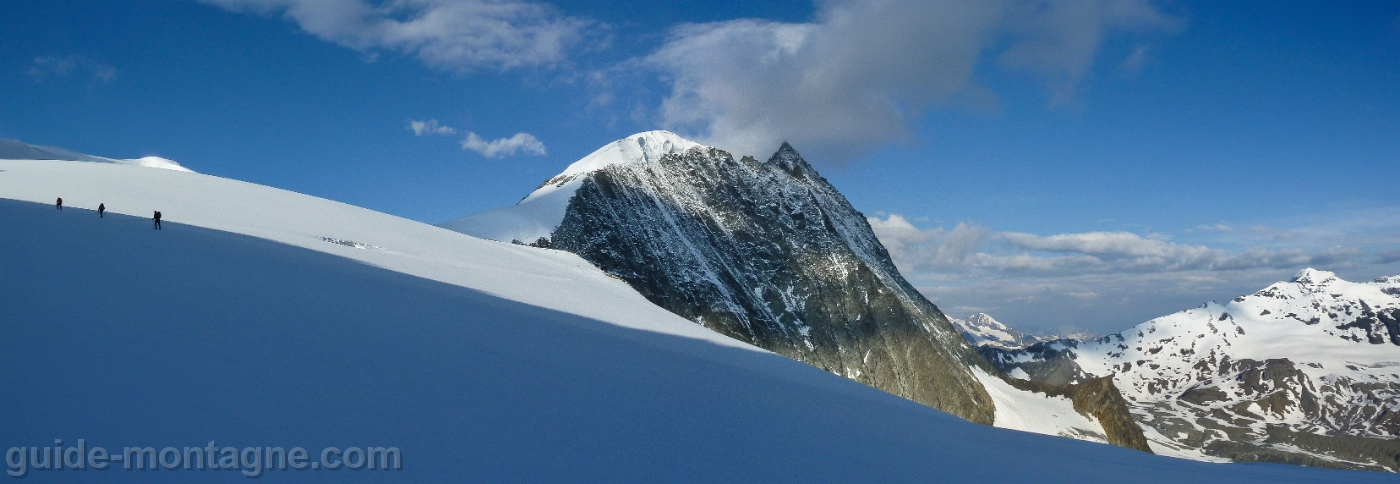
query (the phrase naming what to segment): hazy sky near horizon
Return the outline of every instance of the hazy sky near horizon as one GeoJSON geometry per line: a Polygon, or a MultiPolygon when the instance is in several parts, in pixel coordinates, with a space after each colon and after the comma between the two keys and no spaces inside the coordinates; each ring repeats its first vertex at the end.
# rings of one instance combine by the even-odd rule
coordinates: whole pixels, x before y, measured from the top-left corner
{"type": "Polygon", "coordinates": [[[279,187],[433,223],[514,203],[547,178],[603,144],[636,132],[663,128],[733,152],[764,157],[787,139],[866,215],[910,281],[955,318],[982,310],[1020,329],[1118,331],[1156,316],[1253,291],[1311,265],[1359,281],[1400,272],[1400,3],[1381,1],[1335,4],[1285,1],[1011,0],[948,2],[921,0],[780,0],[767,2],[530,0],[239,0],[98,2],[15,0],[0,8],[0,137],[110,157],[164,156],[200,172],[279,187]]]}

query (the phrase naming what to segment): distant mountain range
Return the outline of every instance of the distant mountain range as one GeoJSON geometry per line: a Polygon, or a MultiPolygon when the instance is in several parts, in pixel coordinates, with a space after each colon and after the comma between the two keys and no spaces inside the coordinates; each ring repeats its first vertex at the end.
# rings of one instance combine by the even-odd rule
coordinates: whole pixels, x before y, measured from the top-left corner
{"type": "Polygon", "coordinates": [[[976,347],[986,345],[1004,349],[1018,349],[1042,342],[1060,340],[1068,340],[1083,341],[1097,339],[1100,335],[1088,332],[1082,331],[1065,334],[1054,334],[1032,335],[1007,326],[986,313],[977,313],[965,319],[950,319],[952,323],[967,340],[976,347]]]}
{"type": "Polygon", "coordinates": [[[1400,321],[1400,275],[1359,284],[1346,281],[1329,272],[1305,269],[1292,278],[1221,305],[1214,303],[1151,320],[1126,331],[1091,341],[1056,340],[1017,347],[1025,335],[985,317],[964,326],[970,340],[981,342],[979,350],[996,367],[1012,376],[1049,384],[1064,384],[1111,376],[1152,441],[1167,452],[1190,457],[1301,464],[1313,466],[1400,471],[1400,321]]]}

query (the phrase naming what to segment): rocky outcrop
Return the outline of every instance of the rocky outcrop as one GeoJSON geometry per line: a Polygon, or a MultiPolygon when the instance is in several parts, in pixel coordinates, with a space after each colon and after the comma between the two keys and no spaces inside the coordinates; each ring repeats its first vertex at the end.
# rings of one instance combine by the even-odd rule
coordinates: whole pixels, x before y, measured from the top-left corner
{"type": "Polygon", "coordinates": [[[1042,382],[1009,378],[1003,379],[1018,389],[1044,394],[1051,397],[1065,397],[1071,399],[1074,409],[1082,415],[1092,416],[1104,430],[1107,441],[1111,444],[1151,453],[1146,436],[1131,415],[1128,404],[1114,385],[1111,377],[1101,377],[1084,380],[1080,383],[1072,383],[1055,385],[1042,382]]]}

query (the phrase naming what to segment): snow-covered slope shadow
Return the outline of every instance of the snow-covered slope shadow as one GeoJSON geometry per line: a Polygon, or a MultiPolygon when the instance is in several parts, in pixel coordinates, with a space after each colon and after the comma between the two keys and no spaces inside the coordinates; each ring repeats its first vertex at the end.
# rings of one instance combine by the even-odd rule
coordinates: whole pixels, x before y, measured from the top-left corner
{"type": "MultiPolygon", "coordinates": [[[[397,446],[403,453],[403,471],[269,471],[264,478],[340,481],[360,479],[409,482],[874,481],[989,480],[1005,477],[1012,466],[1067,480],[1177,482],[1189,477],[1254,482],[1306,481],[1377,482],[1386,476],[1271,466],[1214,465],[1152,456],[1114,447],[979,426],[772,354],[686,335],[636,329],[500,298],[481,291],[396,272],[347,257],[228,232],[167,222],[164,231],[151,231],[148,220],[128,216],[100,219],[91,211],[0,199],[0,389],[0,447],[74,445],[81,437],[90,446],[202,447],[212,439],[222,446],[337,447],[397,446]]],[[[245,479],[238,471],[30,471],[27,481],[181,481],[196,478],[245,479]]]]}

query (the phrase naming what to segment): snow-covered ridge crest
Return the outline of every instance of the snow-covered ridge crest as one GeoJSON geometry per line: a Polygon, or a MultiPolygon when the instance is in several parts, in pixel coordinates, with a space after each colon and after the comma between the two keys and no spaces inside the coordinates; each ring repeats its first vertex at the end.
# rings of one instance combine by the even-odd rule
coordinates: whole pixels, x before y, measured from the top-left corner
{"type": "Polygon", "coordinates": [[[565,176],[592,172],[612,164],[621,163],[654,163],[667,154],[678,154],[703,145],[684,138],[672,132],[664,130],[654,130],[635,134],[608,144],[567,167],[560,175],[565,176]]]}
{"type": "Polygon", "coordinates": [[[547,181],[540,187],[523,199],[521,203],[543,197],[570,184],[580,176],[594,172],[614,164],[629,164],[636,163],[649,164],[654,163],[666,155],[683,153],[690,149],[704,146],[666,130],[654,130],[635,134],[605,145],[567,167],[564,171],[547,181]]]}
{"type": "Polygon", "coordinates": [[[517,241],[529,243],[548,237],[563,219],[569,201],[586,176],[612,165],[623,164],[653,164],[666,155],[683,153],[691,149],[707,147],[666,130],[654,130],[635,134],[609,143],[571,164],[562,172],[546,181],[515,205],[467,216],[440,224],[442,227],[482,238],[506,242],[517,241]]]}
{"type": "Polygon", "coordinates": [[[1333,272],[1319,270],[1311,268],[1304,268],[1292,278],[1290,282],[1306,285],[1315,286],[1320,286],[1335,282],[1339,280],[1333,272]]]}
{"type": "Polygon", "coordinates": [[[57,147],[30,145],[16,140],[0,138],[0,159],[27,160],[44,160],[77,161],[122,164],[187,172],[194,172],[172,160],[156,156],[150,156],[134,159],[118,159],[88,155],[57,147]]]}

